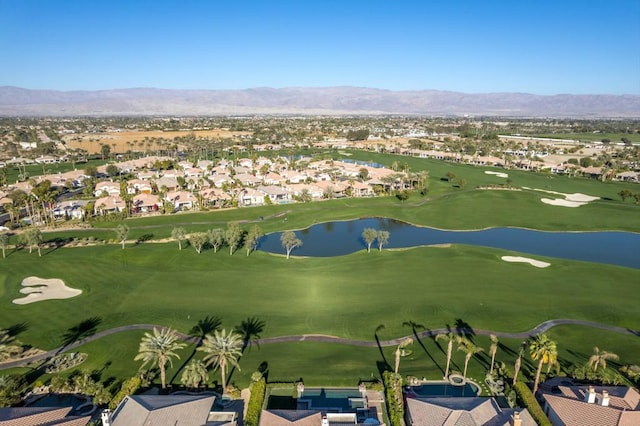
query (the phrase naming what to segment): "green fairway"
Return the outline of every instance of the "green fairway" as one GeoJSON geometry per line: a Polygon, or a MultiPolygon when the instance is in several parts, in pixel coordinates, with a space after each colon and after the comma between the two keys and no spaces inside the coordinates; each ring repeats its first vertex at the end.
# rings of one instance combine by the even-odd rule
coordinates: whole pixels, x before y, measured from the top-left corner
{"type": "MultiPolygon", "coordinates": [[[[11,249],[0,265],[0,329],[20,325],[25,329],[17,336],[23,343],[48,350],[61,346],[78,324],[91,318],[96,332],[127,324],[156,324],[173,327],[185,333],[205,316],[219,317],[226,330],[253,316],[266,323],[261,338],[298,334],[323,334],[373,342],[376,327],[384,325],[380,340],[393,339],[412,333],[403,323],[412,321],[433,330],[462,321],[477,329],[511,332],[523,332],[549,319],[566,318],[591,321],[639,330],[640,320],[637,303],[640,298],[640,270],[607,265],[535,256],[552,265],[544,270],[525,264],[503,262],[501,256],[518,254],[502,250],[458,245],[356,253],[338,258],[286,258],[256,251],[247,257],[243,249],[230,256],[226,247],[216,254],[206,249],[200,256],[189,246],[180,251],[176,242],[160,243],[153,241],[169,237],[174,226],[183,226],[190,232],[227,227],[227,222],[257,222],[264,232],[306,228],[315,223],[372,216],[389,217],[421,225],[450,229],[475,229],[503,226],[565,231],[621,230],[639,233],[640,206],[620,200],[616,193],[625,188],[638,189],[632,184],[602,182],[507,170],[517,190],[482,190],[475,187],[505,183],[504,179],[483,173],[488,169],[427,160],[354,151],[352,158],[384,163],[407,162],[412,171],[428,170],[431,177],[429,194],[424,198],[416,194],[403,203],[393,197],[349,199],[126,219],[131,229],[128,239],[149,241],[127,245],[123,251],[118,244],[43,249],[43,257],[11,249]],[[74,298],[17,305],[10,302],[19,297],[20,281],[29,276],[59,279],[84,293],[74,298]],[[550,195],[522,187],[569,193],[578,192],[601,198],[578,208],[553,207],[539,201],[550,195]],[[440,179],[451,171],[468,182],[464,188],[454,188],[451,183],[440,179]]],[[[263,361],[269,364],[270,379],[290,381],[304,377],[309,384],[353,385],[357,380],[379,375],[383,355],[392,364],[394,347],[379,349],[313,342],[301,342],[254,346],[242,359],[242,371],[233,375],[238,384],[246,386],[252,373],[263,361]]],[[[595,345],[621,355],[620,364],[638,363],[639,338],[578,326],[560,326],[549,331],[561,350],[561,360],[578,363],[595,345]]],[[[91,354],[83,368],[102,370],[102,379],[121,379],[134,374],[140,364],[133,362],[142,332],[126,332],[97,340],[79,349],[91,354]]],[[[414,342],[412,355],[403,360],[401,373],[438,379],[445,355],[432,339],[422,339],[425,348],[414,342]]],[[[47,232],[44,240],[94,237],[113,241],[116,222],[97,222],[91,230],[47,232]]],[[[470,366],[471,375],[482,378],[482,363],[474,361],[470,366]]],[[[183,365],[179,360],[166,376],[170,377],[183,365]]],[[[181,352],[183,360],[191,356],[192,346],[181,352]]],[[[520,340],[504,340],[514,350],[520,340]]],[[[486,336],[477,339],[488,350],[486,336]]],[[[513,353],[504,355],[506,361],[513,362],[513,353]]]]}

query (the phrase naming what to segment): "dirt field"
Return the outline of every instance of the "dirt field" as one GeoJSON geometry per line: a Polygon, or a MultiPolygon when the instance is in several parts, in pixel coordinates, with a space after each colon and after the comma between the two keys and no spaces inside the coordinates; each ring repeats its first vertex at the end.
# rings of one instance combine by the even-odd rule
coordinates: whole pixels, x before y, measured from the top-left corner
{"type": "Polygon", "coordinates": [[[136,131],[104,133],[71,134],[63,136],[63,140],[68,148],[73,149],[83,149],[90,153],[101,153],[101,145],[108,144],[112,153],[124,153],[129,150],[134,151],[143,151],[156,149],[158,144],[172,143],[175,138],[185,136],[192,133],[197,137],[220,138],[224,139],[228,138],[236,140],[243,135],[250,135],[251,132],[230,131],[222,129],[213,129],[215,130],[192,131],[173,131],[169,132],[157,131],[136,131]]]}

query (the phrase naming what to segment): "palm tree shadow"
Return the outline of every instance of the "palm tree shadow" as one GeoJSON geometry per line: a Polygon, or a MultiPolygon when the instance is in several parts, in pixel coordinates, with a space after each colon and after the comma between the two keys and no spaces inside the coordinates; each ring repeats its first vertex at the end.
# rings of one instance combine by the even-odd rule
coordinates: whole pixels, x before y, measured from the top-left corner
{"type": "Polygon", "coordinates": [[[207,316],[203,319],[201,319],[190,329],[189,334],[199,339],[195,346],[199,346],[207,334],[210,334],[216,331],[219,331],[222,324],[221,318],[217,316],[207,316]]]}
{"type": "Polygon", "coordinates": [[[391,367],[386,358],[383,350],[378,336],[378,332],[384,330],[385,328],[384,324],[381,324],[376,327],[374,334],[374,337],[381,356],[382,358],[382,362],[378,362],[378,369],[381,375],[383,371],[391,370],[391,367]]]}
{"type": "Polygon", "coordinates": [[[192,353],[184,361],[171,378],[168,383],[173,384],[178,375],[193,358],[195,356],[197,349],[201,344],[206,335],[210,334],[220,329],[222,322],[221,318],[217,316],[207,316],[203,319],[200,319],[189,331],[189,335],[197,338],[192,353]]]}
{"type": "Polygon", "coordinates": [[[421,324],[416,323],[412,321],[403,322],[403,326],[411,326],[415,341],[420,345],[423,350],[436,367],[444,374],[444,371],[427,349],[421,339],[421,335],[424,336],[424,335],[429,336],[433,334],[430,330],[426,330],[425,326],[421,324]],[[418,328],[424,330],[420,333],[418,333],[418,328]]]}
{"type": "Polygon", "coordinates": [[[457,334],[466,338],[473,342],[474,337],[476,334],[471,325],[462,319],[458,317],[455,321],[455,326],[457,334]]]}
{"type": "Polygon", "coordinates": [[[62,337],[63,341],[63,345],[59,352],[62,352],[66,347],[75,342],[86,338],[91,336],[96,333],[98,327],[102,321],[102,317],[92,317],[82,321],[77,325],[70,328],[67,331],[62,337]]]}
{"type": "Polygon", "coordinates": [[[24,321],[23,322],[14,324],[10,326],[6,329],[7,332],[10,336],[15,337],[21,333],[27,330],[28,330],[29,326],[28,322],[24,321]]]}
{"type": "Polygon", "coordinates": [[[257,341],[260,337],[260,332],[261,334],[266,326],[266,322],[256,317],[250,317],[245,320],[243,320],[239,326],[236,326],[235,331],[239,333],[243,336],[243,345],[241,351],[243,354],[247,348],[251,346],[252,343],[258,345],[257,341]]]}
{"type": "Polygon", "coordinates": [[[517,357],[518,353],[509,347],[500,342],[499,341],[498,346],[501,350],[503,352],[513,356],[517,357]]]}
{"type": "MultiPolygon", "coordinates": [[[[240,325],[235,327],[234,331],[241,334],[243,338],[243,345],[241,349],[241,353],[244,354],[245,350],[252,345],[252,343],[259,347],[257,340],[260,338],[260,335],[264,330],[266,323],[262,320],[256,317],[250,317],[242,321],[240,325]]],[[[236,366],[233,366],[228,375],[227,383],[230,383],[231,378],[235,371],[236,366]]]]}

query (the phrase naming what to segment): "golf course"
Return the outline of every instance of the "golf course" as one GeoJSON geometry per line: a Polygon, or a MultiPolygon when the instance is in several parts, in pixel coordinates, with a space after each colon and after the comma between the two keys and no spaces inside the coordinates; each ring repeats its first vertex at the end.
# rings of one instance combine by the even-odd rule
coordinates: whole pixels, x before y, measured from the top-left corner
{"type": "MultiPolygon", "coordinates": [[[[209,247],[199,253],[183,241],[181,251],[170,235],[178,225],[189,233],[226,228],[230,222],[239,222],[245,231],[255,224],[265,233],[289,230],[300,231],[314,224],[368,217],[391,218],[416,225],[451,230],[512,227],[549,231],[609,231],[640,232],[640,206],[616,195],[622,190],[640,191],[637,184],[562,177],[549,174],[506,170],[510,181],[485,171],[494,169],[353,150],[348,158],[389,165],[395,161],[407,163],[411,171],[429,171],[429,192],[425,195],[414,193],[405,201],[392,196],[338,199],[313,202],[166,215],[97,222],[84,229],[54,229],[43,232],[42,257],[26,248],[8,249],[6,259],[0,259],[0,329],[13,329],[22,343],[46,351],[65,346],[105,330],[135,324],[166,326],[186,334],[207,317],[229,331],[247,320],[261,324],[249,338],[262,340],[246,350],[230,380],[239,387],[247,386],[253,371],[268,365],[269,381],[303,380],[312,385],[347,385],[379,377],[381,371],[393,362],[394,342],[407,335],[416,337],[411,354],[402,359],[401,374],[434,379],[442,377],[447,347],[420,332],[445,328],[470,330],[480,347],[489,348],[489,336],[475,330],[509,333],[523,333],[550,319],[571,319],[618,327],[631,332],[622,333],[581,325],[558,325],[547,332],[558,344],[558,359],[562,368],[585,363],[595,346],[617,353],[620,361],[609,363],[612,367],[640,363],[640,309],[640,269],[525,254],[472,245],[428,245],[402,249],[362,250],[349,255],[329,257],[297,257],[294,249],[291,259],[257,250],[248,254],[242,247],[231,256],[226,246],[216,252],[209,247]],[[24,278],[60,279],[70,290],[69,297],[17,304],[24,278]],[[586,194],[594,199],[574,208],[541,202],[553,194],[586,194]],[[277,342],[277,337],[294,335],[326,335],[347,339],[341,343],[315,341],[277,342]],[[116,240],[114,228],[124,222],[130,229],[124,249],[116,240]],[[548,267],[535,267],[533,263],[504,261],[503,256],[533,257],[548,267]],[[449,171],[466,184],[454,185],[444,177],[449,171]]],[[[143,330],[113,333],[72,349],[90,354],[80,369],[99,371],[102,381],[119,381],[135,374],[141,363],[134,361],[143,330]]],[[[496,359],[512,365],[523,337],[503,337],[496,359]]],[[[469,376],[482,380],[489,357],[482,353],[469,364],[469,376]]],[[[167,372],[168,379],[176,376],[195,350],[191,342],[167,372]]],[[[453,368],[460,370],[464,355],[454,353],[453,368]]],[[[46,373],[34,373],[29,379],[47,381],[46,373]]],[[[522,365],[526,373],[535,368],[530,359],[522,365]]],[[[7,372],[31,372],[30,367],[17,367],[7,372]]]]}

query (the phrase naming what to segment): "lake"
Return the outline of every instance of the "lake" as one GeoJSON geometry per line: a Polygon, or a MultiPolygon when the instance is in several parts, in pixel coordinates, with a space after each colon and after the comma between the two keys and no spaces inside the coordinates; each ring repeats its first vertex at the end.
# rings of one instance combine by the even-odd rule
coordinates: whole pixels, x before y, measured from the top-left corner
{"type": "MultiPolygon", "coordinates": [[[[296,232],[297,237],[303,242],[303,246],[293,249],[292,256],[328,257],[345,255],[367,248],[361,234],[365,228],[388,231],[390,235],[389,241],[385,248],[402,248],[438,244],[463,244],[496,248],[528,254],[617,265],[640,269],[640,234],[624,232],[550,232],[529,230],[514,228],[492,228],[484,230],[462,231],[450,231],[418,226],[387,218],[367,218],[349,221],[320,223],[296,232]]],[[[257,249],[273,253],[286,254],[280,242],[281,233],[275,233],[262,237],[257,249]]],[[[378,250],[375,241],[371,248],[378,250]]]]}

